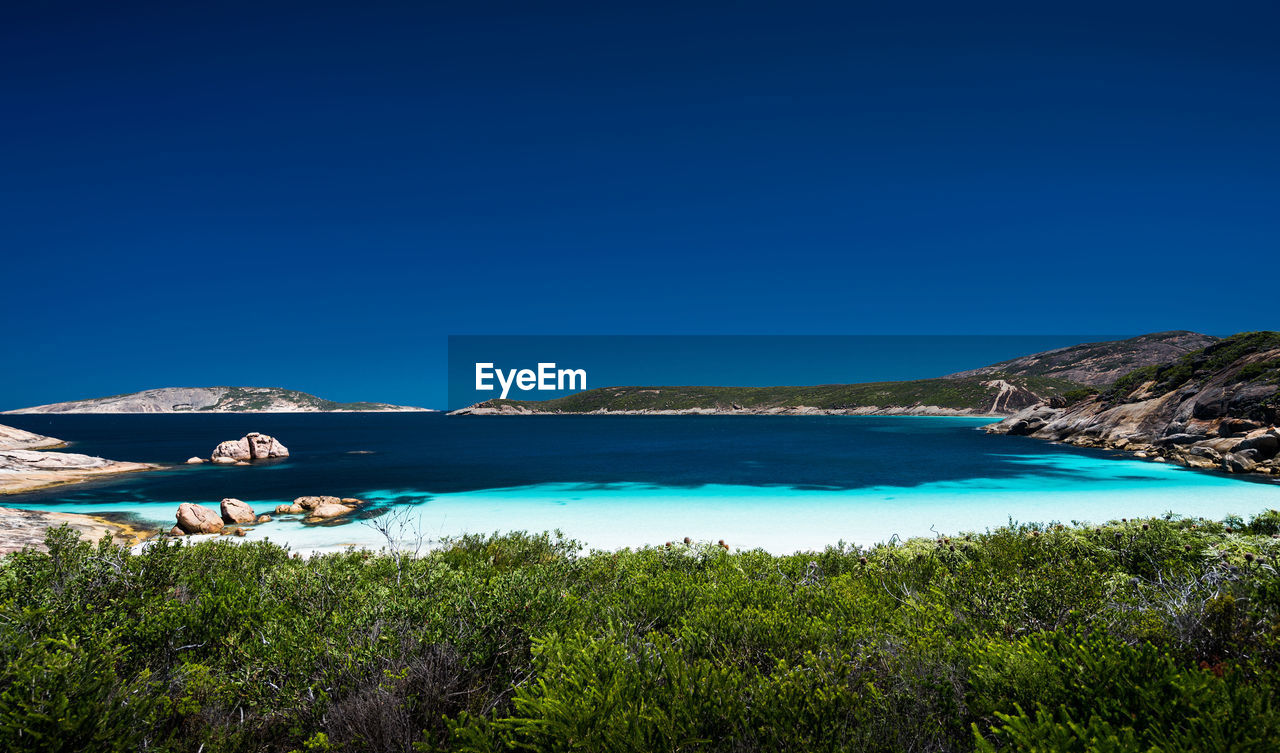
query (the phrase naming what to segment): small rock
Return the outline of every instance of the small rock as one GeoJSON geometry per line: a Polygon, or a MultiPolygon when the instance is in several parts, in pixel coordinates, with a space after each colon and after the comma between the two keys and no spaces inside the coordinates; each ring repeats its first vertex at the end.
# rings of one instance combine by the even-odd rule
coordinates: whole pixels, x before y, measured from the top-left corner
{"type": "Polygon", "coordinates": [[[282,504],[276,506],[275,511],[276,514],[289,514],[292,506],[289,504],[282,504]]]}
{"type": "Polygon", "coordinates": [[[170,529],[169,534],[171,536],[182,536],[186,534],[181,527],[176,525],[170,529]]]}
{"type": "Polygon", "coordinates": [[[340,504],[354,507],[363,505],[365,501],[355,498],[343,498],[340,500],[340,504]]]}
{"type": "Polygon", "coordinates": [[[222,520],[229,524],[232,523],[251,523],[255,520],[255,516],[251,506],[241,500],[233,498],[226,498],[221,501],[221,514],[222,520]]]}
{"type": "Polygon", "coordinates": [[[234,531],[234,535],[241,537],[246,536],[247,534],[246,530],[242,528],[236,528],[234,531]]]}
{"type": "Polygon", "coordinates": [[[202,464],[206,461],[199,457],[191,457],[186,461],[186,464],[202,464]]]}
{"type": "Polygon", "coordinates": [[[210,461],[214,464],[223,465],[233,465],[239,462],[232,458],[218,456],[220,457],[213,457],[210,461]]]}
{"type": "Polygon", "coordinates": [[[247,461],[242,461],[236,461],[233,465],[240,466],[247,466],[251,464],[247,461]]]}
{"type": "Polygon", "coordinates": [[[257,516],[256,523],[261,524],[271,522],[272,519],[270,515],[265,514],[257,516]]]}

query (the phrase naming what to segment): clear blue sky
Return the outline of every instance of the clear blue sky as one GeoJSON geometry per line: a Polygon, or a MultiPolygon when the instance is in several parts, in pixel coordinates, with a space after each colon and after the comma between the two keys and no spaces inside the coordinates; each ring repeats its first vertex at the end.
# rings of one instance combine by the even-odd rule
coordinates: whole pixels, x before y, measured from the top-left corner
{"type": "Polygon", "coordinates": [[[0,310],[5,332],[0,408],[172,385],[251,384],[300,388],[329,398],[443,404],[446,335],[480,333],[1129,333],[1184,328],[1219,334],[1280,326],[1277,280],[1280,227],[1280,7],[1273,3],[588,3],[49,3],[9,6],[0,30],[4,109],[0,122],[0,310]]]}

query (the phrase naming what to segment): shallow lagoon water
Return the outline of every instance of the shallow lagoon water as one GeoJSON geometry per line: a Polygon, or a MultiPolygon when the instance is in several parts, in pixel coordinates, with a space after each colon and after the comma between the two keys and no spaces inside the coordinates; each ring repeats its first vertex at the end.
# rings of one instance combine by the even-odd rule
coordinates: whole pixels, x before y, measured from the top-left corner
{"type": "MultiPolygon", "coordinates": [[[[292,458],[278,464],[247,467],[186,467],[6,498],[4,506],[76,512],[125,513],[167,528],[180,501],[215,505],[225,495],[246,500],[261,512],[306,493],[357,496],[392,514],[402,543],[480,532],[557,529],[593,548],[635,547],[689,537],[778,552],[817,549],[842,541],[866,545],[887,539],[984,529],[1016,521],[1092,521],[1173,513],[1216,518],[1280,507],[1280,483],[1201,472],[1022,438],[991,436],[977,430],[987,419],[890,417],[447,417],[434,414],[359,415],[12,416],[5,422],[74,441],[73,450],[130,460],[178,462],[193,454],[205,455],[217,442],[254,430],[275,434],[291,448],[292,458]]],[[[265,537],[306,552],[386,544],[373,525],[310,526],[284,517],[251,532],[249,539],[265,537]]]]}

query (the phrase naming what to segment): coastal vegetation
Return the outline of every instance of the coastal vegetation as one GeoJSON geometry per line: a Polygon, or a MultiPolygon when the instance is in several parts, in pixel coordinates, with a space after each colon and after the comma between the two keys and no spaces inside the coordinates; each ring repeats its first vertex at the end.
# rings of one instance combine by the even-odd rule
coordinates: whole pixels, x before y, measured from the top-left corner
{"type": "Polygon", "coordinates": [[[1220,372],[1234,366],[1239,368],[1234,377],[1239,383],[1280,384],[1280,331],[1258,331],[1238,334],[1220,341],[1201,350],[1189,353],[1170,363],[1148,366],[1131,372],[1114,383],[1104,396],[1112,402],[1126,401],[1133,392],[1145,384],[1149,384],[1148,393],[1165,393],[1189,385],[1198,387],[1220,372]]]}
{"type": "Polygon", "coordinates": [[[357,551],[302,558],[268,542],[183,544],[160,541],[137,555],[106,540],[92,546],[64,527],[48,533],[48,552],[24,551],[0,559],[0,748],[10,750],[335,751],[492,750],[1253,751],[1273,750],[1280,728],[1280,577],[1280,513],[1272,511],[1247,521],[1162,518],[1086,524],[1014,524],[991,531],[780,556],[682,540],[662,547],[586,553],[557,535],[471,536],[443,543],[419,556],[357,551]]]}
{"type": "Polygon", "coordinates": [[[488,400],[463,411],[471,413],[518,412],[551,413],[693,411],[738,412],[783,412],[804,409],[832,412],[867,412],[910,413],[955,412],[1009,414],[1042,402],[1071,403],[1088,398],[1130,372],[1158,369],[1218,342],[1218,338],[1187,331],[1172,331],[1144,335],[1122,340],[1086,343],[1033,354],[942,377],[904,381],[806,386],[737,387],[711,386],[618,386],[595,389],[549,400],[488,400]]]}
{"type": "MultiPolygon", "coordinates": [[[[889,382],[803,386],[741,387],[717,386],[636,386],[599,388],[545,401],[492,399],[480,405],[497,408],[508,406],[538,412],[580,413],[606,411],[753,410],[759,411],[804,407],[830,411],[848,411],[865,408],[928,406],[959,411],[988,412],[1003,390],[1000,376],[955,377],[889,382]]],[[[1078,388],[1079,384],[1052,377],[1010,376],[1007,380],[1011,387],[1027,395],[1028,404],[1078,388]]]]}

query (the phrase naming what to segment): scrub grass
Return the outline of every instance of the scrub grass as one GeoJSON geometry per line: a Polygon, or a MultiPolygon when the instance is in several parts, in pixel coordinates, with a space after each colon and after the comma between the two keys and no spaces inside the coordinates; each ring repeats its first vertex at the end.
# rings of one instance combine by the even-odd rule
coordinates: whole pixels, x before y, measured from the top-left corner
{"type": "Polygon", "coordinates": [[[1123,520],[1099,527],[1013,524],[990,532],[783,556],[757,551],[731,552],[709,543],[582,554],[577,543],[549,535],[465,536],[413,558],[357,551],[301,559],[270,543],[156,544],[137,556],[108,542],[90,546],[66,528],[48,534],[49,553],[22,551],[0,561],[0,750],[345,751],[465,750],[694,751],[814,750],[885,751],[1271,751],[1280,732],[1280,583],[1273,565],[1280,548],[1280,512],[1245,521],[1123,520]]]}

